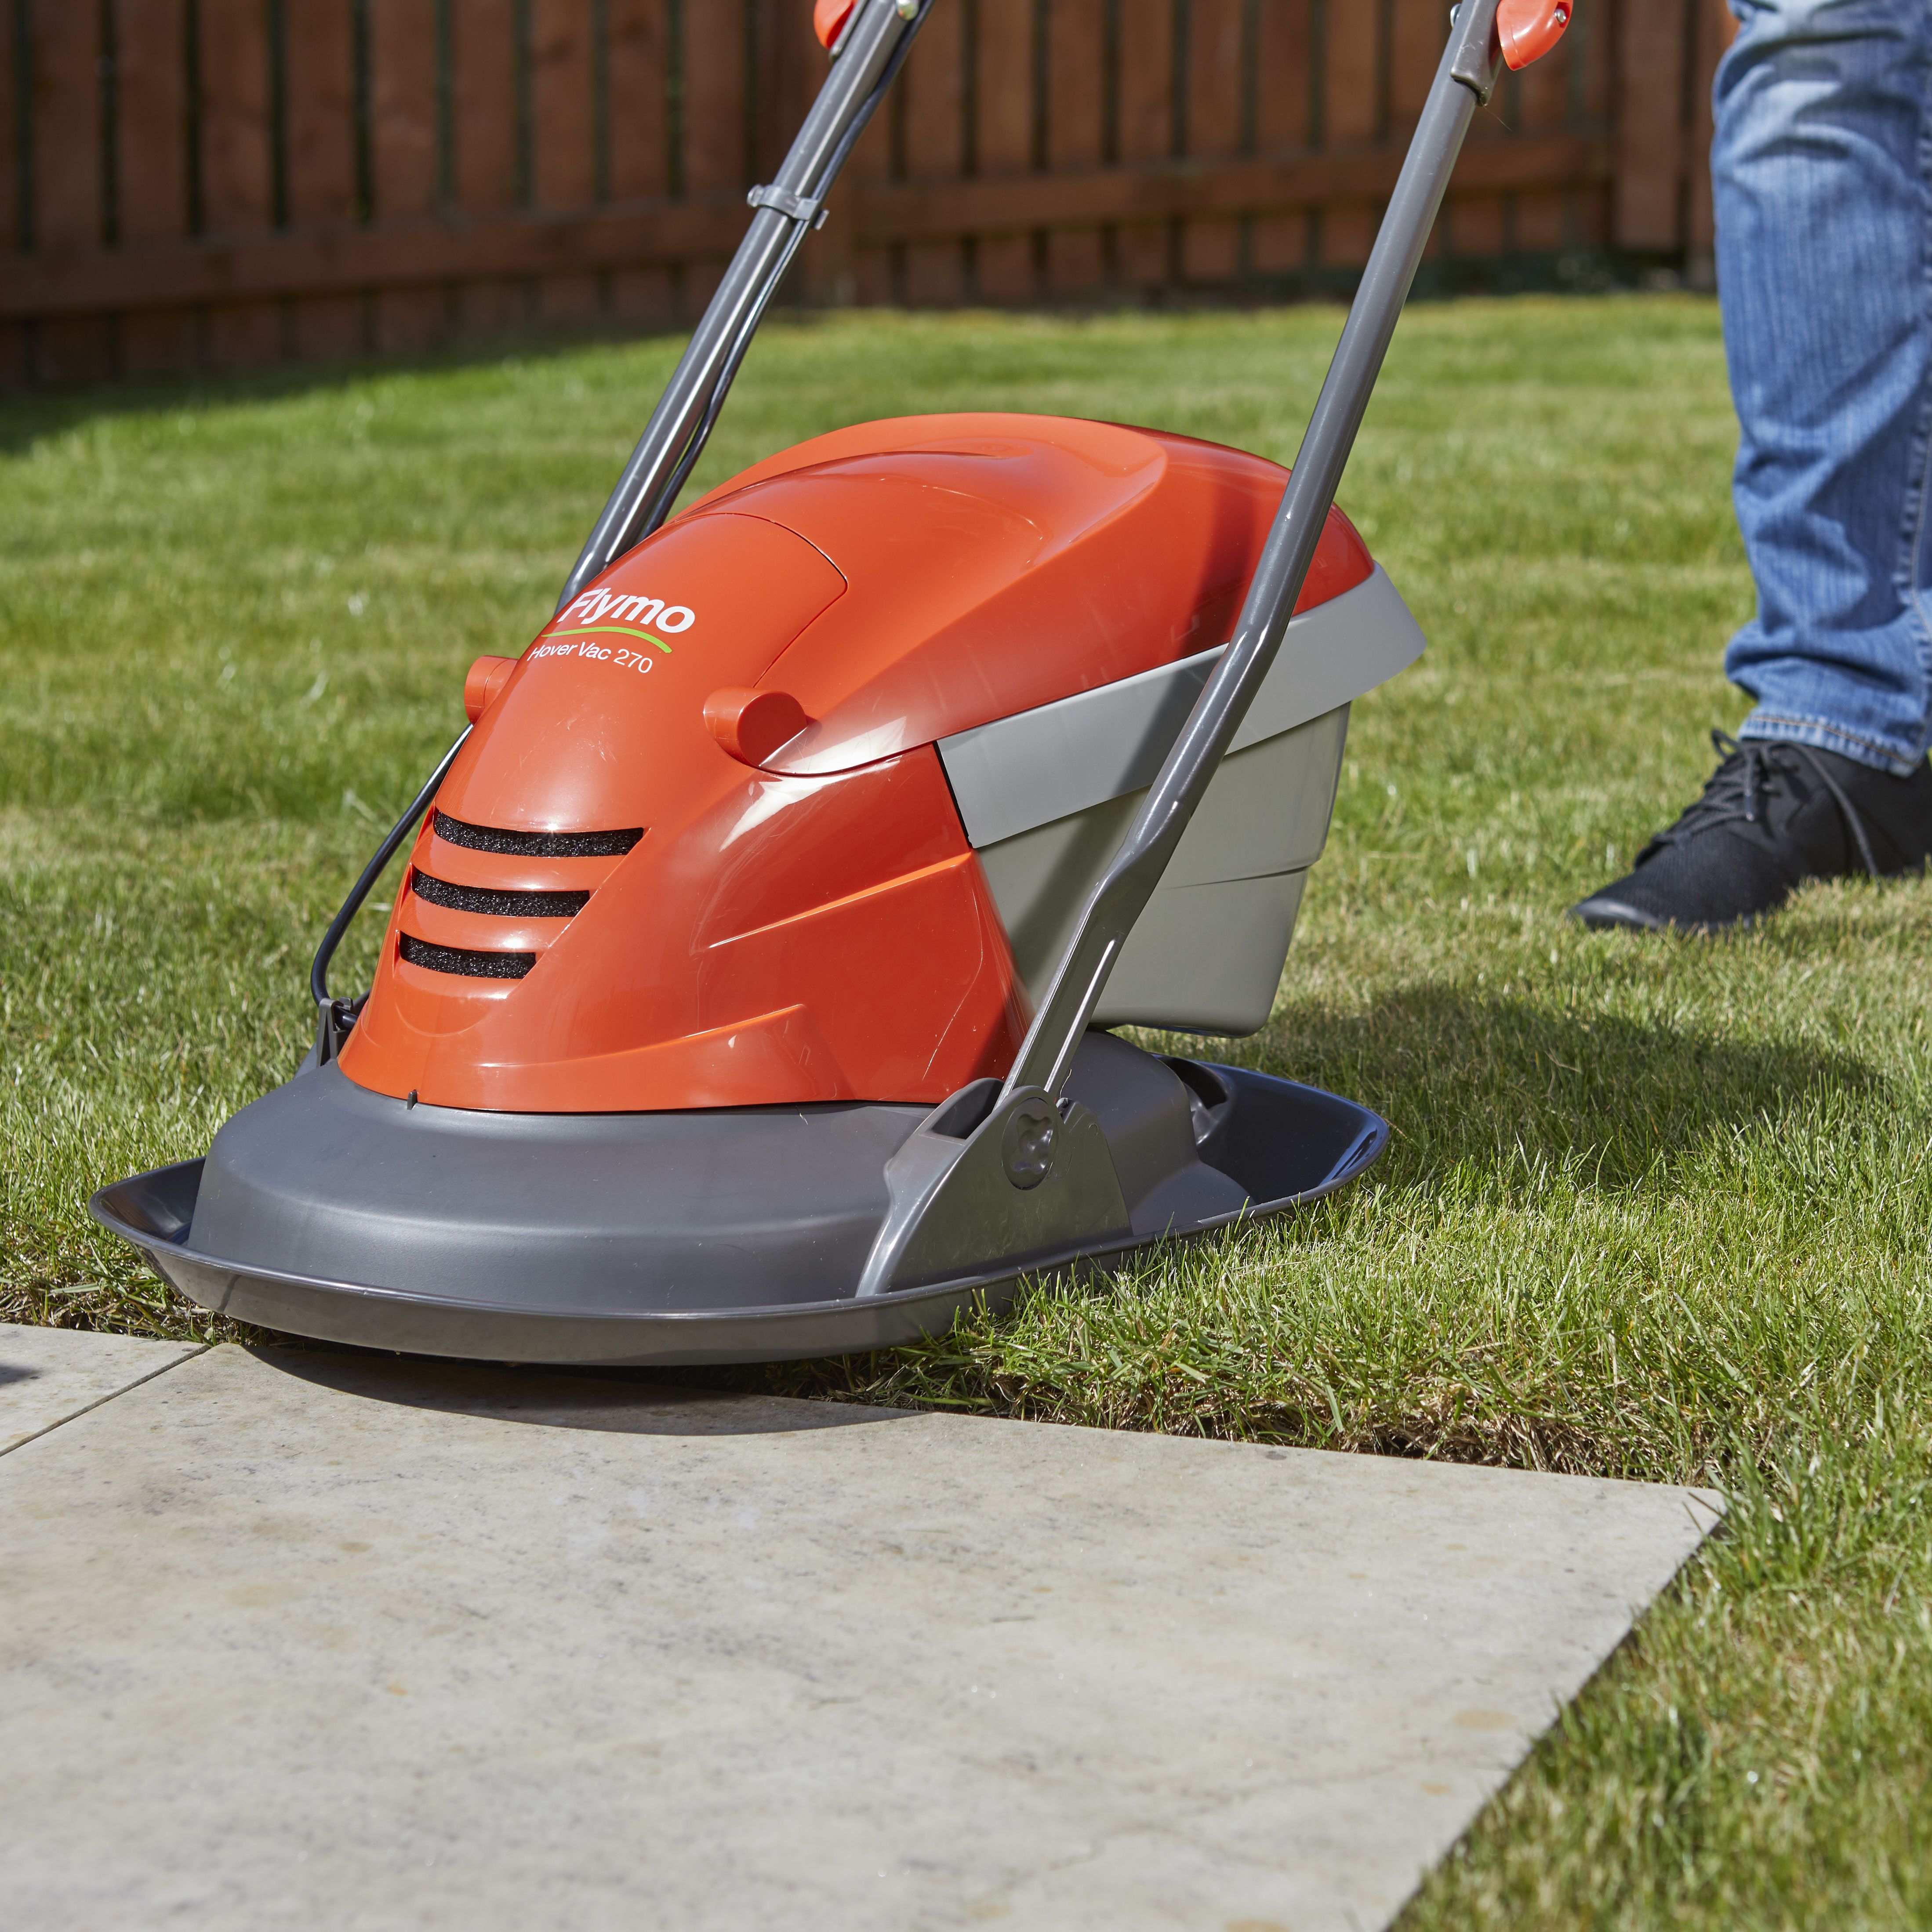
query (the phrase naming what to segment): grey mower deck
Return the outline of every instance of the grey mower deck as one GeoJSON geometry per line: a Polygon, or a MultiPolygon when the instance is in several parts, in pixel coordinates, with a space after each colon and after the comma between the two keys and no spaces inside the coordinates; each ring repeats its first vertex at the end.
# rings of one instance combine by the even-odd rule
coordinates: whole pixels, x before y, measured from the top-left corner
{"type": "Polygon", "coordinates": [[[0,1744],[9,1766],[7,1918],[14,1932],[86,1927],[588,1928],[940,1928],[1373,1927],[1384,1923],[1708,1529],[1715,1505],[1697,1492],[697,1393],[636,1382],[219,1348],[0,1457],[0,1744]]]}

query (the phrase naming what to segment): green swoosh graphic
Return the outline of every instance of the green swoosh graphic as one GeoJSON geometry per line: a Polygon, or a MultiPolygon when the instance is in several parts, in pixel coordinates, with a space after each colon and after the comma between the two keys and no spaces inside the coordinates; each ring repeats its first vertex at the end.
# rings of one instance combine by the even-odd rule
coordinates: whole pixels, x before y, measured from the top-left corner
{"type": "Polygon", "coordinates": [[[566,632],[555,634],[544,641],[559,641],[567,637],[574,638],[596,634],[615,634],[630,635],[650,642],[664,654],[671,655],[671,647],[656,635],[644,630],[622,625],[602,624],[586,626],[573,626],[566,632]]]}

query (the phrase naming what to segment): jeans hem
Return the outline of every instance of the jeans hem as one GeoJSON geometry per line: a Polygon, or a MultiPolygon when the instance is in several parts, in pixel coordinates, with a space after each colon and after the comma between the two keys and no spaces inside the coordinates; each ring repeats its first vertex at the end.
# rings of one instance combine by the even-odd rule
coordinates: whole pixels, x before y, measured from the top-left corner
{"type": "Polygon", "coordinates": [[[1829,722],[1817,718],[1793,717],[1754,710],[1738,728],[1736,736],[1741,741],[1789,742],[1832,752],[1898,778],[1910,778],[1925,754],[1900,752],[1894,746],[1861,736],[1829,722]]]}

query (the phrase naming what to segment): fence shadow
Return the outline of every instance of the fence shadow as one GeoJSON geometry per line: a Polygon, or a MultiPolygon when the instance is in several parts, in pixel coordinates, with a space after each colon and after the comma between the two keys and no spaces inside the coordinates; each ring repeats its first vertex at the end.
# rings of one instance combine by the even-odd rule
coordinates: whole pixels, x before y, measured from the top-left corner
{"type": "Polygon", "coordinates": [[[671,351],[681,348],[689,328],[664,323],[628,326],[614,321],[588,324],[553,320],[506,333],[478,334],[410,353],[371,352],[326,360],[286,362],[258,368],[118,379],[0,392],[0,455],[15,454],[100,421],[177,410],[338,392],[374,380],[461,371],[502,363],[506,357],[532,364],[565,357],[587,347],[662,341],[671,351]]]}

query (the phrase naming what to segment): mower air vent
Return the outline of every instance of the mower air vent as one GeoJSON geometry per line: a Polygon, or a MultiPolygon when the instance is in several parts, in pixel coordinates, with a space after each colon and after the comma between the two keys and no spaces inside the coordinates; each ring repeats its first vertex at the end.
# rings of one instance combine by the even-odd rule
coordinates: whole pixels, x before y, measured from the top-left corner
{"type": "Polygon", "coordinates": [[[476,826],[451,818],[438,810],[434,815],[434,836],[449,844],[490,854],[531,858],[618,856],[628,854],[644,836],[643,827],[592,832],[536,833],[476,826]]]}
{"type": "Polygon", "coordinates": [[[511,918],[570,918],[580,910],[591,896],[588,891],[496,890],[459,885],[434,877],[417,868],[412,872],[412,888],[418,896],[429,903],[461,913],[511,918]]]}
{"type": "Polygon", "coordinates": [[[531,970],[538,956],[532,952],[484,951],[449,947],[428,943],[405,933],[400,936],[400,956],[405,962],[434,971],[456,975],[497,979],[520,980],[531,970]]]}

